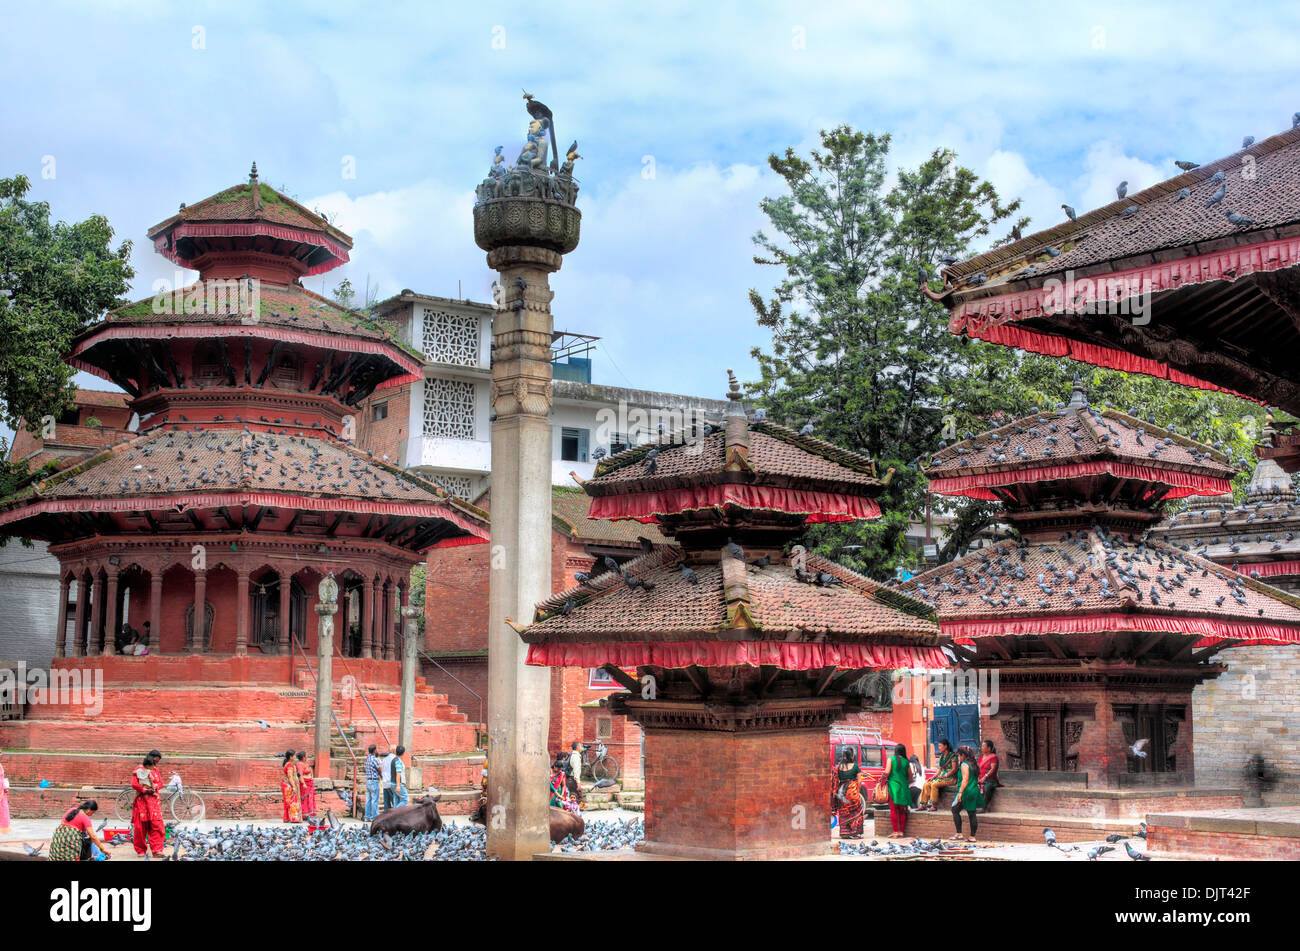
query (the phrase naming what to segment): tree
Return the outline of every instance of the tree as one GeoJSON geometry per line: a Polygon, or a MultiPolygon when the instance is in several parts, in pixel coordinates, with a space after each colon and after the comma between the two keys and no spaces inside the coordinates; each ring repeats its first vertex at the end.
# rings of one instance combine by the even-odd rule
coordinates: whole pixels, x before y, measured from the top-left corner
{"type": "Polygon", "coordinates": [[[947,330],[947,312],[918,292],[919,268],[929,272],[942,255],[959,255],[1019,209],[1019,201],[1003,204],[991,185],[957,164],[952,152],[937,149],[915,169],[900,169],[892,187],[885,183],[890,138],[841,127],[820,134],[822,147],[805,160],[792,151],[769,157],[769,166],[784,179],[790,193],[761,202],[776,237],[760,232],[753,238],[763,253],[754,262],[784,269],[770,301],[751,289],[749,296],[760,324],[772,332],[771,350],[753,349],[762,377],[748,387],[773,417],[797,427],[812,419],[817,436],[875,458],[881,466],[896,469],[881,501],[884,517],[872,523],[838,523],[814,527],[807,543],[868,573],[884,573],[905,556],[903,536],[910,518],[922,508],[926,485],[915,464],[937,445],[943,406],[954,399],[968,373],[969,349],[947,330]]]}
{"type": "MultiPolygon", "coordinates": [[[[95,215],[79,223],[51,222],[48,203],[26,201],[30,181],[22,175],[0,180],[0,394],[5,422],[15,430],[24,420],[33,429],[44,416],[58,416],[70,402],[74,369],[62,360],[74,337],[107,310],[126,303],[124,296],[134,272],[129,263],[131,241],[124,241],[115,249],[111,247],[114,232],[104,217],[95,215]]],[[[2,476],[4,492],[12,491],[21,472],[7,467],[2,476]]]]}

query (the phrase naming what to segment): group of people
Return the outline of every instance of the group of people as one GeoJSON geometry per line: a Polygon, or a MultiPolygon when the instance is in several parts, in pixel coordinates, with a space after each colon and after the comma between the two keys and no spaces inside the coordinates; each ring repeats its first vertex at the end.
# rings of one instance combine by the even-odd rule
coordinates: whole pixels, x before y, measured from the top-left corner
{"type": "Polygon", "coordinates": [[[407,785],[403,757],[407,751],[401,744],[381,758],[377,753],[377,746],[373,744],[368,747],[364,768],[366,783],[365,820],[370,823],[379,815],[381,800],[384,811],[405,805],[409,802],[409,790],[407,785]]]}
{"type": "MultiPolygon", "coordinates": [[[[979,758],[970,746],[963,746],[955,750],[949,740],[943,739],[938,742],[938,772],[932,780],[925,780],[923,768],[915,754],[909,759],[905,744],[897,744],[885,763],[885,770],[873,791],[875,802],[889,805],[891,829],[889,838],[905,838],[909,810],[936,811],[944,789],[953,788],[952,814],[957,838],[974,842],[978,826],[977,813],[988,808],[998,784],[998,758],[993,741],[984,740],[979,758]],[[962,812],[967,814],[970,833],[963,836],[962,812]]],[[[862,837],[865,813],[859,768],[853,748],[847,748],[836,766],[834,795],[840,838],[850,839],[862,837]]]]}
{"type": "MultiPolygon", "coordinates": [[[[164,858],[165,831],[159,796],[164,785],[159,765],[163,759],[161,752],[155,749],[146,754],[130,775],[130,784],[135,794],[132,805],[131,823],[133,848],[140,857],[164,858]]],[[[49,846],[50,861],[80,861],[105,860],[109,858],[109,845],[100,839],[91,822],[99,807],[97,800],[88,799],[69,810],[54,831],[49,846]]]]}
{"type": "Polygon", "coordinates": [[[314,816],[317,810],[313,768],[306,760],[306,751],[287,750],[283,755],[282,772],[280,783],[283,799],[283,822],[295,823],[314,816]]]}
{"type": "Polygon", "coordinates": [[[151,625],[149,621],[144,621],[142,630],[138,631],[127,623],[122,624],[120,630],[115,633],[114,640],[115,651],[118,655],[141,656],[148,654],[151,634],[151,625]]]}
{"type": "Polygon", "coordinates": [[[579,780],[581,774],[583,745],[578,741],[573,741],[569,753],[559,752],[552,761],[550,785],[550,805],[577,814],[581,811],[582,796],[579,780]]]}

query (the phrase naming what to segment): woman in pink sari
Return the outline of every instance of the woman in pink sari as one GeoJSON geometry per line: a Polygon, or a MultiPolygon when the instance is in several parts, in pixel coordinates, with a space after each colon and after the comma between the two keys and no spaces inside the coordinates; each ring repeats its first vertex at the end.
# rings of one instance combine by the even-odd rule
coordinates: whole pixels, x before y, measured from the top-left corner
{"type": "Polygon", "coordinates": [[[283,798],[283,822],[301,822],[300,778],[294,762],[294,751],[290,750],[285,752],[282,767],[281,787],[283,798]]]}
{"type": "Polygon", "coordinates": [[[316,803],[314,785],[314,776],[312,768],[305,760],[305,751],[299,751],[296,755],[297,762],[296,767],[300,780],[301,813],[304,817],[313,816],[316,812],[316,803]]]}
{"type": "Polygon", "coordinates": [[[0,765],[0,835],[8,834],[10,830],[10,813],[8,797],[9,781],[5,775],[2,762],[0,765]]]}

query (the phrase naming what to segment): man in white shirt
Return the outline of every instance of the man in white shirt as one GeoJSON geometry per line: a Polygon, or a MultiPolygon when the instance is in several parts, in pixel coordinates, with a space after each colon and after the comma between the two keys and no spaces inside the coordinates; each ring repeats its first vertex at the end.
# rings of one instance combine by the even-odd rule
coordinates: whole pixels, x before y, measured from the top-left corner
{"type": "Polygon", "coordinates": [[[395,802],[395,788],[391,779],[393,762],[397,754],[391,750],[381,759],[381,780],[383,795],[384,810],[386,811],[392,808],[395,802]]]}

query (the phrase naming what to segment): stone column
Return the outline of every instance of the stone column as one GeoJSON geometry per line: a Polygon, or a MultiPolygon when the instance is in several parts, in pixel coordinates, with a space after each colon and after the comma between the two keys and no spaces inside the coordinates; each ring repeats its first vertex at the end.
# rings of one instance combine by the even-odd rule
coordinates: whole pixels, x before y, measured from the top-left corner
{"type": "Polygon", "coordinates": [[[150,643],[148,648],[151,653],[162,654],[161,609],[163,577],[163,568],[160,566],[153,571],[151,578],[150,633],[150,643]]]}
{"type": "Polygon", "coordinates": [[[363,658],[370,659],[375,656],[375,631],[379,597],[380,599],[378,578],[372,578],[369,584],[362,584],[365,591],[364,602],[362,606],[363,624],[363,658]]]}
{"type": "Polygon", "coordinates": [[[79,657],[83,655],[82,641],[86,616],[85,611],[87,595],[87,574],[77,574],[77,595],[75,605],[74,627],[72,651],[72,656],[79,657]]]}
{"type": "Polygon", "coordinates": [[[239,656],[247,655],[249,616],[250,580],[247,568],[239,567],[237,577],[237,624],[235,644],[235,654],[239,656]]]}
{"type": "Polygon", "coordinates": [[[293,656],[293,647],[290,642],[292,635],[290,624],[292,576],[290,572],[282,569],[279,572],[279,613],[278,654],[282,656],[293,656]]]}
{"type": "Polygon", "coordinates": [[[418,645],[418,626],[415,620],[420,611],[407,603],[400,609],[403,620],[402,654],[398,738],[398,744],[405,747],[414,759],[413,733],[416,670],[418,665],[417,655],[418,645]]]}
{"type": "Polygon", "coordinates": [[[489,802],[503,821],[488,823],[488,853],[504,860],[526,860],[550,849],[547,739],[550,697],[550,670],[525,665],[526,647],[504,619],[528,623],[536,605],[551,593],[551,491],[552,429],[550,420],[551,330],[549,274],[559,269],[562,255],[546,248],[509,246],[490,251],[487,263],[497,270],[508,300],[493,318],[493,407],[496,414],[491,437],[492,498],[489,621],[489,802]]]}
{"type": "Polygon", "coordinates": [[[203,650],[203,638],[206,616],[206,569],[195,569],[193,612],[193,618],[187,650],[191,653],[197,653],[203,650]]]}
{"type": "Polygon", "coordinates": [[[394,586],[391,579],[384,584],[383,616],[384,620],[384,646],[383,657],[386,661],[395,659],[394,634],[394,586]]]}
{"type": "Polygon", "coordinates": [[[331,574],[320,582],[318,589],[318,602],[314,609],[319,616],[318,631],[316,698],[314,741],[315,755],[314,772],[316,776],[329,777],[332,716],[332,666],[334,623],[334,616],[338,609],[338,586],[331,574]]]}
{"type": "Polygon", "coordinates": [[[58,628],[56,634],[56,643],[55,658],[61,658],[66,656],[67,625],[67,605],[70,592],[70,578],[65,574],[60,577],[60,589],[58,609],[58,628]]]}
{"type": "Polygon", "coordinates": [[[99,640],[105,616],[104,605],[104,597],[105,581],[101,573],[97,572],[93,575],[93,589],[92,612],[90,627],[87,639],[87,656],[98,656],[100,652],[99,640]]]}
{"type": "Polygon", "coordinates": [[[116,636],[120,625],[118,611],[118,588],[119,580],[116,567],[111,566],[108,570],[105,607],[107,612],[105,630],[104,654],[108,656],[116,656],[116,636]]]}

